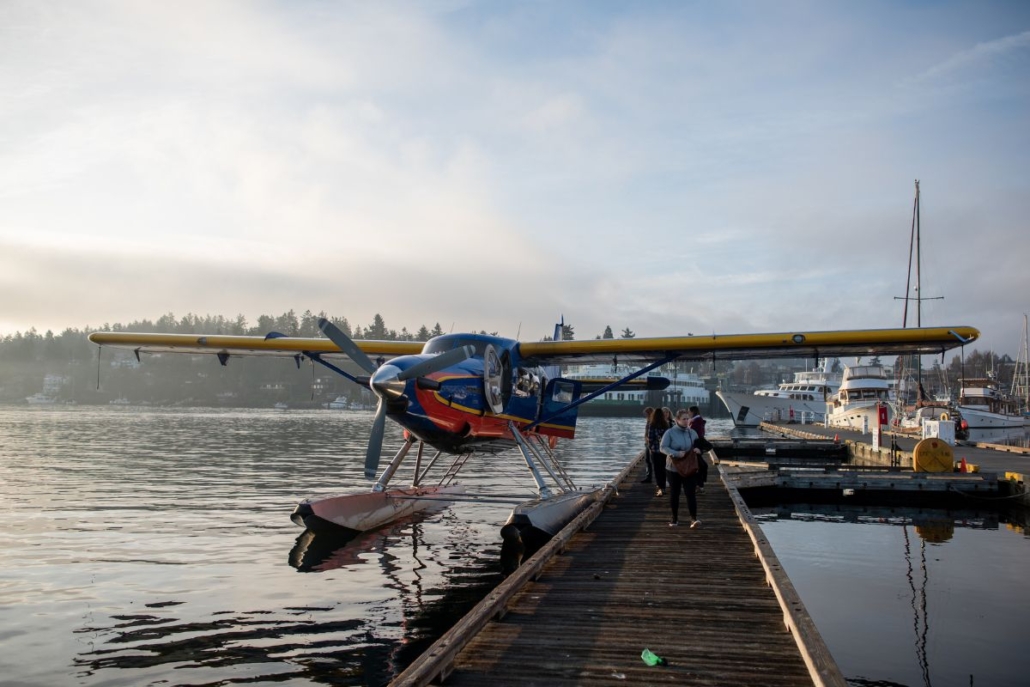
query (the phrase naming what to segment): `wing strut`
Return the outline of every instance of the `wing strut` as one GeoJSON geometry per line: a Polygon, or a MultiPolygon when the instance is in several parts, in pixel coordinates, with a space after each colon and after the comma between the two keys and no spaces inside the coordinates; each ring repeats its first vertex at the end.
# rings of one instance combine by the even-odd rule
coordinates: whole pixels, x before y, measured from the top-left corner
{"type": "Polygon", "coordinates": [[[389,482],[412,446],[416,440],[413,435],[409,435],[397,453],[383,472],[372,489],[373,492],[380,492],[385,491],[386,486],[389,482]]]}
{"type": "Polygon", "coordinates": [[[546,417],[537,420],[523,427],[523,431],[527,431],[552,420],[568,411],[594,399],[607,392],[625,383],[678,358],[676,354],[669,354],[664,358],[648,365],[635,372],[630,374],[580,398],[546,417]]]}
{"type": "Polygon", "coordinates": [[[553,495],[536,466],[537,462],[545,469],[563,494],[577,489],[567,473],[557,461],[544,442],[541,437],[534,435],[527,437],[522,434],[513,422],[509,421],[508,426],[526,463],[536,483],[539,496],[545,500],[553,495]],[[546,454],[541,454],[537,446],[543,446],[546,454]]]}

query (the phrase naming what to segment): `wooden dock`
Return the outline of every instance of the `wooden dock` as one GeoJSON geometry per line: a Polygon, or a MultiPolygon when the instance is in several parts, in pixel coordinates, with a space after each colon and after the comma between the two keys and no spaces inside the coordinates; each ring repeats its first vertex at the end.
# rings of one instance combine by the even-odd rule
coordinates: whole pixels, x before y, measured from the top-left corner
{"type": "MultiPolygon", "coordinates": [[[[393,685],[422,685],[443,679],[446,685],[591,685],[664,684],[729,685],[842,685],[846,684],[787,577],[736,491],[727,489],[713,467],[706,494],[699,496],[700,528],[669,527],[668,497],[654,497],[654,485],[637,483],[638,470],[625,470],[619,494],[594,506],[504,582],[395,680],[393,685]],[[645,647],[668,661],[667,665],[650,667],[640,659],[645,647]]],[[[681,500],[681,520],[688,521],[685,498],[681,500]]]]}

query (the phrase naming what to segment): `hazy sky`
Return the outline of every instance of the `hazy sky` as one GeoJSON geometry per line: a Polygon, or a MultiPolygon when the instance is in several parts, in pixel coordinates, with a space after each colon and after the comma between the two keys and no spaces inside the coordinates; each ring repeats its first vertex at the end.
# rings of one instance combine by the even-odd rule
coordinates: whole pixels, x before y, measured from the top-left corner
{"type": "Polygon", "coordinates": [[[628,326],[640,336],[901,326],[915,179],[922,187],[922,292],[924,325],[973,325],[984,333],[977,347],[1016,355],[1030,296],[1030,2],[401,2],[205,1],[186,2],[1,0],[0,7],[0,332],[92,327],[173,313],[236,316],[324,310],[364,326],[379,312],[391,328],[483,329],[537,340],[563,315],[581,339],[628,326]]]}

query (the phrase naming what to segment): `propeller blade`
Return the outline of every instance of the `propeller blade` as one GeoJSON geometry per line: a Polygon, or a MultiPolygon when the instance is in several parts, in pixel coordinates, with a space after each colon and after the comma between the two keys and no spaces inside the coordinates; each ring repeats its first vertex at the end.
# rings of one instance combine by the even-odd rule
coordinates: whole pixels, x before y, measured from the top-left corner
{"type": "Polygon", "coordinates": [[[415,377],[422,377],[468,359],[475,352],[471,346],[463,346],[443,353],[421,362],[403,371],[398,375],[397,379],[402,381],[415,377]]]}
{"type": "Polygon", "coordinates": [[[370,433],[365,462],[365,478],[370,480],[375,479],[380,457],[382,447],[386,415],[386,406],[385,401],[381,399],[378,405],[372,428],[370,433]]]}
{"type": "Polygon", "coordinates": [[[338,327],[325,318],[319,318],[318,325],[321,331],[350,358],[368,373],[372,373],[376,370],[376,366],[366,354],[338,327]]]}

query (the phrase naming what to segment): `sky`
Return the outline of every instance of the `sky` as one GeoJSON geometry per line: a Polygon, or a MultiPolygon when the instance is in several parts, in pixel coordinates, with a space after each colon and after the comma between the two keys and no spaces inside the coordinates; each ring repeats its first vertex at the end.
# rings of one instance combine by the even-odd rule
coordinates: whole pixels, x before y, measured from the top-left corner
{"type": "Polygon", "coordinates": [[[580,339],[629,328],[639,336],[829,330],[902,326],[916,178],[921,186],[920,294],[923,326],[971,325],[983,332],[974,348],[1017,356],[1030,300],[1030,2],[460,2],[415,2],[2,0],[0,15],[0,333],[92,328],[173,314],[258,316],[321,311],[366,326],[378,312],[392,329],[440,325],[447,331],[485,330],[532,341],[549,334],[562,316],[580,339]]]}

